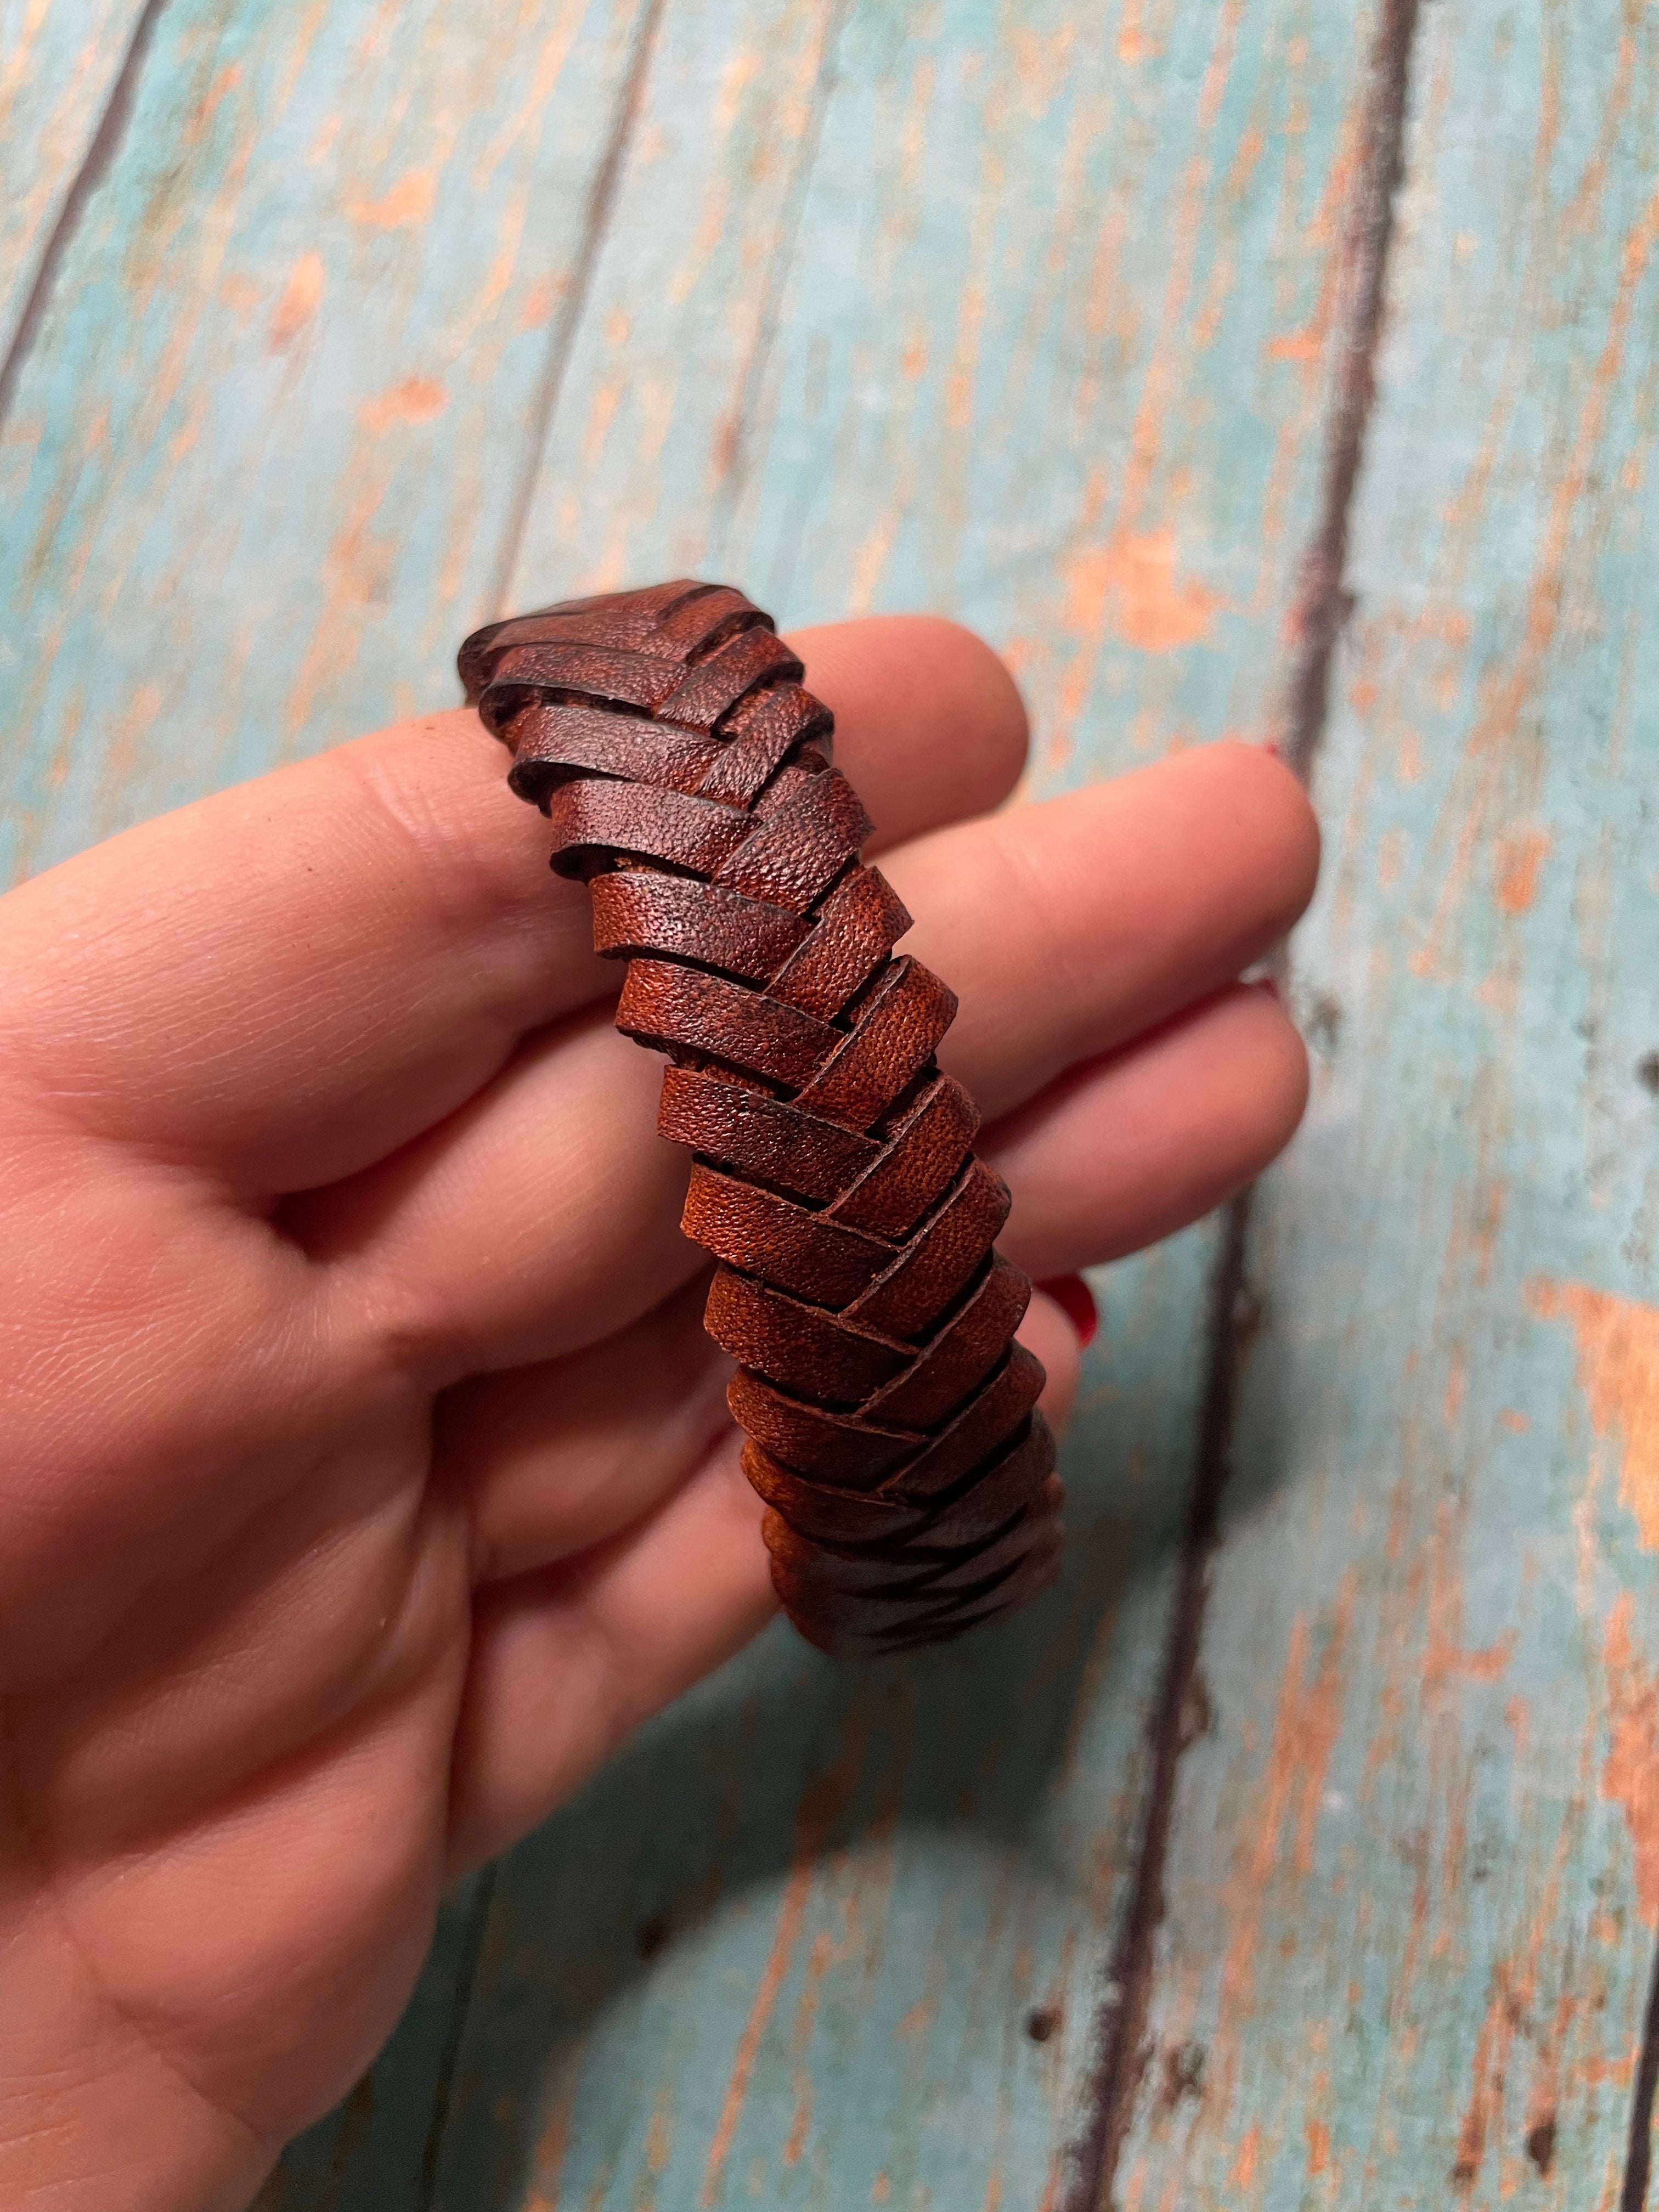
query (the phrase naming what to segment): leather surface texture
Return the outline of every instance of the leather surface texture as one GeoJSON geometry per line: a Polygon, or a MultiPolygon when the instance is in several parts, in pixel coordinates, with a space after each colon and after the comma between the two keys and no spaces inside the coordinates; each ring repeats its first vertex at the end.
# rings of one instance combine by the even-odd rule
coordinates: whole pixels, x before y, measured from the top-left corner
{"type": "Polygon", "coordinates": [[[617,1026],[667,1058],[658,1127],[693,1154],[683,1227],[717,1262],[704,1316],[710,1336],[737,1362],[729,1404],[746,1435],[743,1468],[768,1506],[763,1529],[778,1595],[803,1636],[835,1656],[879,1656],[946,1640],[1012,1611],[1054,1579],[1062,1542],[1054,1439],[1036,1405],[1043,1370],[1013,1338],[1031,1286],[994,1247],[1010,1207],[1006,1187],[973,1154],[977,1109],[934,1058],[957,1006],[941,980],[895,948],[911,919],[878,871],[859,857],[872,825],[854,787],[832,763],[833,717],[804,687],[802,664],[738,590],[683,580],[556,605],[477,631],[459,656],[468,700],[513,755],[509,786],[550,820],[553,869],[589,886],[597,949],[626,964],[617,1026]]]}

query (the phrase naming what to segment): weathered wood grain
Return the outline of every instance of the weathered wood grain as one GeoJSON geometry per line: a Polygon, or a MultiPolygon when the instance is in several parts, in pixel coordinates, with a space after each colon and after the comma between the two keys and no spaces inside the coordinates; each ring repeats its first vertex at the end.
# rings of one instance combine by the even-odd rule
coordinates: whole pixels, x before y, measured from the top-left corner
{"type": "Polygon", "coordinates": [[[1038,709],[1046,784],[1176,742],[1262,727],[1279,675],[1292,573],[1314,511],[1340,329],[1345,228],[1359,143],[1369,9],[1127,0],[1096,15],[1060,0],[905,12],[835,0],[801,9],[694,5],[677,4],[557,409],[510,597],[527,603],[575,579],[610,584],[668,562],[733,572],[794,619],[917,604],[947,607],[993,635],[1013,658],[1038,709]]]}
{"type": "Polygon", "coordinates": [[[1183,1760],[1141,2093],[1116,2179],[1122,2207],[1553,2207],[1640,2212],[1644,2179],[1622,2176],[1658,1900],[1659,1359],[1656,792],[1655,404],[1659,391],[1659,21],[1613,0],[1527,12],[1480,0],[1424,15],[1390,321],[1349,565],[1356,599],[1316,781],[1330,847],[1318,910],[1296,944],[1297,999],[1324,1063],[1310,1127],[1257,1200],[1249,1266],[1263,1320],[1249,1363],[1200,1661],[1207,1729],[1183,1760]]]}
{"type": "Polygon", "coordinates": [[[576,304],[592,205],[646,15],[643,0],[529,1],[485,22],[459,0],[424,0],[397,11],[174,0],[158,21],[116,163],[83,213],[3,427],[0,592],[11,669],[6,708],[23,741],[7,748],[0,878],[26,872],[135,818],[410,708],[453,698],[453,640],[486,610],[518,484],[534,444],[549,356],[576,304]]]}
{"type": "MultiPolygon", "coordinates": [[[[1043,781],[1102,773],[1156,745],[1267,724],[1283,678],[1279,618],[1316,514],[1370,19],[1362,14],[1191,7],[1112,17],[1103,37],[1061,6],[924,17],[749,6],[670,8],[529,513],[513,600],[688,565],[752,575],[787,615],[931,602],[977,620],[1017,655],[1038,712],[1043,781]]],[[[1130,1879],[1202,1383],[1206,1233],[1115,1280],[1093,1406],[1067,1454],[1077,1560],[1065,1595],[1030,1624],[949,1661],[854,1679],[773,1637],[501,1869],[451,2096],[435,2193],[441,2207],[1058,2203],[1087,2094],[1097,2001],[1130,1879]]]]}
{"type": "Polygon", "coordinates": [[[0,0],[0,365],[12,352],[45,256],[92,149],[145,12],[143,0],[85,0],[80,6],[48,5],[46,0],[0,0]]]}

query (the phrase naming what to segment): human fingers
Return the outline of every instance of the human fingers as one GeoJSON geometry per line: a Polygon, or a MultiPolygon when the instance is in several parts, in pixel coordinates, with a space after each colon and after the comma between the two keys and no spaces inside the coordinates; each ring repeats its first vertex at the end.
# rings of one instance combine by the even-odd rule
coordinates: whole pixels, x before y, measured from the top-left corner
{"type": "MultiPolygon", "coordinates": [[[[207,1170],[253,1200],[337,1181],[392,1152],[458,1107],[499,1068],[523,1035],[615,988],[617,970],[592,954],[587,901],[580,887],[549,877],[546,828],[506,790],[504,755],[469,711],[410,721],[133,830],[22,887],[7,900],[0,977],[0,1045],[9,1078],[75,1126],[207,1170]]],[[[809,632],[808,675],[838,715],[839,757],[881,830],[890,836],[956,818],[1001,798],[1018,772],[1025,736],[1017,692],[989,650],[953,625],[919,617],[809,632]]]]}
{"type": "MultiPolygon", "coordinates": [[[[472,1574],[479,1586],[505,1581],[571,1559],[643,1519],[699,1465],[732,1425],[724,1393],[734,1364],[709,1339],[702,1322],[709,1274],[707,1269],[625,1329],[573,1355],[459,1384],[439,1401],[434,1431],[434,1476],[472,1526],[472,1574]]],[[[1077,1385],[1078,1342],[1074,1326],[1054,1301],[1036,1291],[1018,1334],[1048,1372],[1042,1407],[1055,1429],[1063,1428],[1077,1385]]]]}
{"type": "Polygon", "coordinates": [[[732,1425],[724,1392],[733,1364],[709,1339],[702,1323],[709,1272],[706,1268],[628,1327],[572,1355],[465,1382],[439,1400],[434,1433],[434,1474],[471,1522],[473,1577],[479,1585],[504,1582],[574,1558],[639,1522],[696,1467],[732,1425]]]}
{"type": "MultiPolygon", "coordinates": [[[[283,1227],[328,1274],[337,1333],[360,1328],[394,1341],[440,1387],[503,1370],[570,1376],[573,1390],[627,1370],[611,1348],[639,1333],[641,1370],[680,1373],[681,1336],[654,1343],[669,1295],[707,1269],[704,1257],[678,1229],[685,1183],[684,1156],[654,1132],[658,1064],[614,1030],[605,1009],[593,1009],[527,1045],[498,1079],[451,1121],[346,1186],[293,1201],[282,1211],[283,1227]]],[[[1191,1216],[1183,1208],[1213,1189],[1217,1200],[1281,1142],[1285,1106],[1260,1092],[1278,1066],[1249,1012],[1257,1006],[1299,1055],[1300,1043],[1261,991],[1249,992],[1243,1021],[1220,1006],[1049,1089],[1028,1112],[988,1131],[980,1147],[1011,1182],[1017,1205],[1002,1244],[1036,1276],[1110,1257],[1191,1216]],[[1065,1250],[1053,1258],[1056,1220],[1065,1250]]]]}
{"type": "Polygon", "coordinates": [[[1053,1297],[1039,1285],[1033,1288],[1030,1302],[1017,1333],[1019,1342],[1035,1355],[1044,1367],[1046,1380],[1039,1404],[1051,1428],[1063,1439],[1074,1405],[1081,1372],[1081,1346],[1076,1324],[1053,1297]]]}
{"type": "MultiPolygon", "coordinates": [[[[1077,1071],[986,1134],[983,1152],[1009,1182],[1016,1205],[1000,1243],[1007,1256],[1040,1279],[1120,1256],[1200,1218],[1262,1170],[1292,1134],[1307,1096],[1306,1051],[1273,995],[1261,988],[1237,988],[1117,1056],[1077,1071]]],[[[436,1441],[438,1475],[465,1499],[475,1525],[475,1574],[479,1582],[503,1579],[569,1558],[624,1528],[667,1494],[726,1425],[724,1386],[732,1367],[702,1328],[706,1269],[689,1284],[616,1334],[574,1355],[464,1383],[441,1401],[436,1441]]],[[[1077,1342],[1071,1322],[1038,1291],[1019,1334],[1049,1373],[1044,1407],[1055,1428],[1064,1426],[1077,1382],[1077,1342]]]]}
{"type": "MultiPolygon", "coordinates": [[[[1297,785],[1264,754],[1226,745],[1174,760],[1098,791],[964,825],[899,850],[887,865],[915,901],[919,926],[961,999],[961,1012],[940,1053],[994,1116],[1006,1113],[1054,1081],[1073,1061],[1094,1062],[1139,1028],[1207,995],[1274,939],[1301,908],[1311,885],[1317,841],[1297,785]]],[[[377,1196],[337,1234],[350,1249],[362,1309],[383,1312],[388,1284],[403,1305],[410,1338],[450,1345],[459,1365],[507,1366],[564,1353],[646,1311],[696,1264],[672,1230],[684,1187],[683,1160],[654,1135],[655,1063],[605,1030],[598,1013],[587,1015],[575,1089],[567,1093],[562,1050],[537,1042],[464,1113],[365,1180],[377,1196]]],[[[1131,1192],[1142,1160],[1132,1146],[1118,1157],[1119,1192],[1131,1192]]],[[[361,1206],[349,1193],[322,1195],[319,1206],[361,1206]]]]}
{"type": "Polygon", "coordinates": [[[561,1358],[629,1326],[697,1273],[705,1257],[678,1230],[687,1179],[684,1153],[655,1133],[660,1065],[617,1031],[606,1006],[590,1008],[530,1040],[493,1081],[449,1120],[345,1183],[288,1201],[279,1212],[282,1228],[325,1274],[327,1319],[336,1342],[349,1346],[358,1335],[397,1346],[399,1358],[434,1389],[446,1389],[469,1375],[561,1358]]]}
{"type": "Polygon", "coordinates": [[[777,1609],[759,1525],[763,1508],[740,1471],[735,1436],[723,1443],[645,1522],[580,1560],[492,1587],[477,1600],[472,1652],[452,1763],[450,1862],[453,1873],[499,1851],[571,1794],[639,1723],[744,1645],[777,1609]]]}
{"type": "Polygon", "coordinates": [[[1294,1134],[1308,1096],[1307,1056],[1300,1037],[1273,995],[1262,987],[1234,987],[1115,1055],[1076,1068],[981,1136],[981,1152],[1008,1182],[1015,1204],[1000,1243],[1010,1259],[1040,1279],[1116,1258],[1166,1237],[1221,1205],[1266,1167],[1294,1134]]]}
{"type": "MultiPolygon", "coordinates": [[[[452,1764],[451,1871],[458,1871],[505,1848],[580,1786],[640,1723],[743,1646],[777,1610],[760,1523],[763,1508],[740,1471],[736,1434],[721,1440],[645,1517],[583,1557],[488,1587],[476,1601],[473,1649],[452,1764]]],[[[1019,1335],[1051,1369],[1043,1409],[1063,1425],[1076,1389],[1079,1360],[1077,1334],[1057,1304],[1037,1291],[1019,1335]]]]}
{"type": "Polygon", "coordinates": [[[959,995],[959,1014],[939,1050],[940,1063],[967,1084],[988,1118],[1007,1112],[1076,1065],[1106,1053],[1228,983],[1285,933],[1311,897],[1319,860],[1317,823],[1297,781],[1263,749],[1229,742],[1181,753],[1109,783],[928,836],[883,863],[917,924],[902,947],[942,974],[959,995]]]}

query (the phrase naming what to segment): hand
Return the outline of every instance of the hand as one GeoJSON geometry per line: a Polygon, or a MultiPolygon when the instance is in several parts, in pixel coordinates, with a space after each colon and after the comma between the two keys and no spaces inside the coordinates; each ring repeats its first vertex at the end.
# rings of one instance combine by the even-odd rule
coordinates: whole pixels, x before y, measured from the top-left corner
{"type": "MultiPolygon", "coordinates": [[[[0,1443],[0,2202],[66,2212],[174,2212],[244,2203],[285,2140],[343,2094],[387,2034],[415,1980],[445,1881],[537,1822],[645,1717],[740,1646],[771,1612],[766,1559],[722,1397],[727,1367],[700,1329],[705,1263],[676,1227],[687,1165],[653,1131],[659,1065],[611,1027],[618,971],[591,953],[586,893],[549,874],[544,823],[507,793],[501,750],[459,711],[400,726],[137,829],[15,891],[0,905],[0,1340],[6,1382],[0,1443]]],[[[1295,1127],[1305,1095],[1303,1048],[1273,996],[1234,980],[1292,922],[1311,893],[1317,833],[1296,783],[1265,751],[1220,744],[1055,802],[988,817],[1020,773],[1026,731],[1013,684],[986,647],[946,623],[893,619],[807,634],[807,680],[838,714],[838,754],[876,820],[884,867],[919,921],[907,943],[957,988],[963,1007],[942,1056],[985,1109],[983,1150],[1015,1193],[1005,1250],[1038,1279],[1121,1255],[1208,1210],[1267,1163],[1295,1127]]],[[[1070,1401],[1077,1346],[1057,1306],[1039,1296],[1022,1334],[1049,1366],[1051,1415],[1070,1401]]]]}

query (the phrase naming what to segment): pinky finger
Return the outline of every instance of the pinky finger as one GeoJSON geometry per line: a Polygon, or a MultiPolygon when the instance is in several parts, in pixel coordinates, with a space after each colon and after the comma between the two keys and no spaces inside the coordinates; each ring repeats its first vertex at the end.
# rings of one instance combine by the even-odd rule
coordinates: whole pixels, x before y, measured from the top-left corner
{"type": "Polygon", "coordinates": [[[472,1651],[453,1765],[449,1854],[452,1875],[503,1850],[572,1794],[639,1724],[737,1651],[763,1626],[776,1607],[759,1525],[763,1508],[739,1470],[737,1439],[722,1443],[681,1490],[647,1520],[579,1562],[494,1585],[477,1599],[472,1651]]]}

